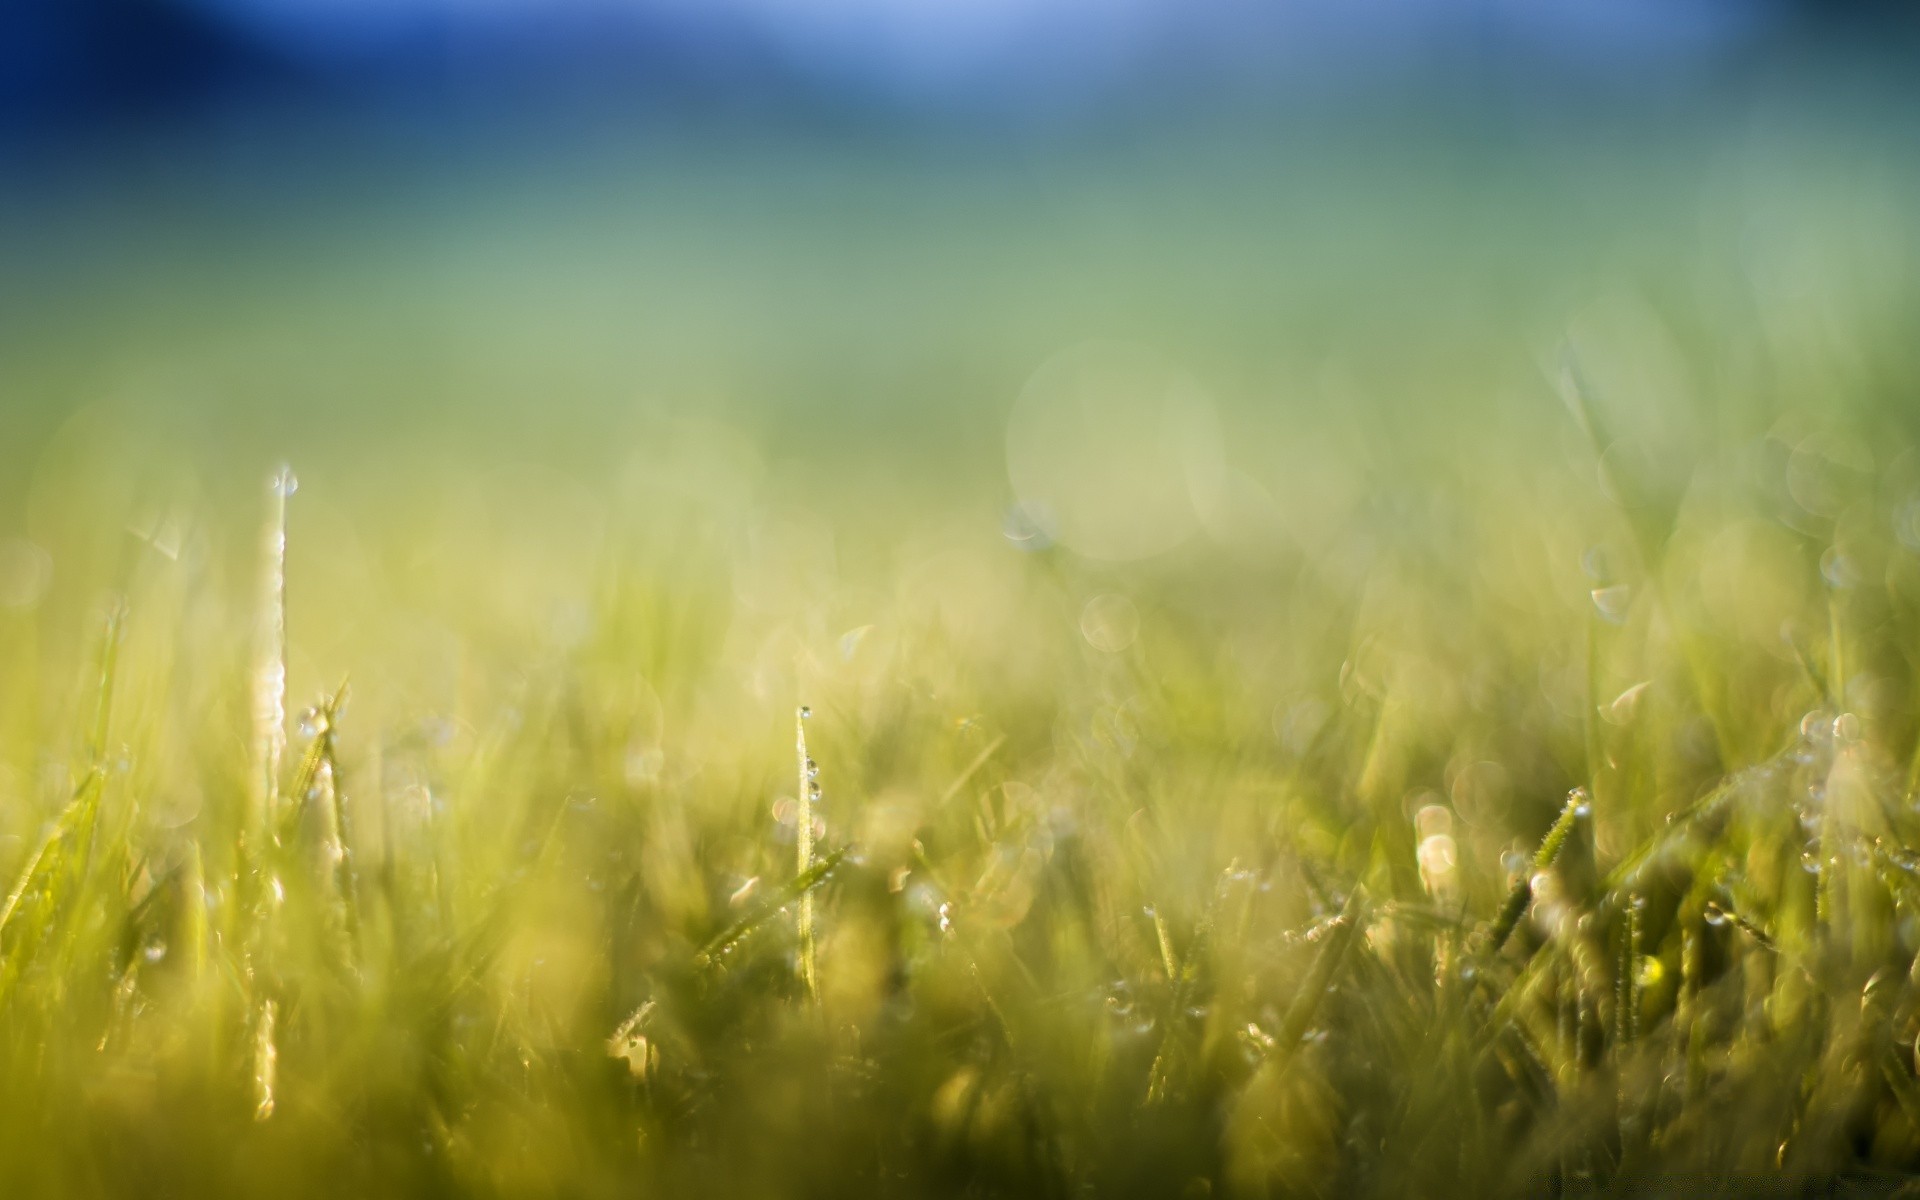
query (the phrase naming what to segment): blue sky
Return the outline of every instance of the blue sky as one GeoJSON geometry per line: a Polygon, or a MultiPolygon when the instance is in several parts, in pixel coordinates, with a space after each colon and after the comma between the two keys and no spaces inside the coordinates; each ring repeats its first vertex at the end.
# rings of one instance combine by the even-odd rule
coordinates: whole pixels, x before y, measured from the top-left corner
{"type": "Polygon", "coordinates": [[[1736,48],[1795,9],[1788,0],[13,0],[0,6],[0,100],[47,90],[140,92],[139,80],[151,77],[190,90],[199,74],[229,71],[238,60],[258,71],[326,74],[378,62],[428,71],[452,58],[486,66],[538,56],[550,69],[585,51],[675,63],[708,54],[736,76],[762,70],[824,90],[844,89],[868,98],[970,103],[983,96],[1067,93],[1124,82],[1131,71],[1173,63],[1200,78],[1225,74],[1268,80],[1331,74],[1365,75],[1463,50],[1484,59],[1539,58],[1608,72],[1655,64],[1690,64],[1736,48]]]}
{"type": "Polygon", "coordinates": [[[500,28],[525,22],[652,23],[760,40],[823,70],[964,79],[1017,63],[1044,70],[1043,58],[1064,64],[1140,51],[1167,35],[1226,43],[1249,37],[1290,41],[1301,47],[1337,42],[1347,53],[1389,52],[1407,39],[1489,33],[1563,51],[1629,55],[1710,52],[1762,27],[1785,7],[1760,0],[191,0],[206,9],[284,45],[312,54],[353,53],[429,22],[445,27],[500,28]]]}

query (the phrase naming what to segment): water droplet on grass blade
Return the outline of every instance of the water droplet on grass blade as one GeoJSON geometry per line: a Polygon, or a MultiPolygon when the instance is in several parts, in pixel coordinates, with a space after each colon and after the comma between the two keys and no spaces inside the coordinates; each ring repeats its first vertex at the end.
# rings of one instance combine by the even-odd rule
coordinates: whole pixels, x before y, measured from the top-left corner
{"type": "Polygon", "coordinates": [[[328,723],[325,712],[318,707],[301,708],[300,717],[300,737],[317,737],[328,730],[328,723]]]}
{"type": "Polygon", "coordinates": [[[1590,596],[1596,612],[1605,620],[1613,624],[1624,623],[1631,605],[1631,588],[1624,583],[1592,589],[1590,596]]]}

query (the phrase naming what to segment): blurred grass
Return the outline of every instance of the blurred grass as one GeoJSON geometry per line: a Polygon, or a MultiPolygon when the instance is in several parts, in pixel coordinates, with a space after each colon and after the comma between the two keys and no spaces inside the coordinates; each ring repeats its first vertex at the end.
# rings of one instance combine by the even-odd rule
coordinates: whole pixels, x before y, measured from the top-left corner
{"type": "MultiPolygon", "coordinates": [[[[1213,166],[1024,183],[987,172],[959,196],[916,174],[697,173],[682,195],[548,181],[375,228],[320,222],[291,247],[162,215],[76,220],[111,267],[16,285],[9,298],[0,589],[0,1167],[9,1195],[227,1194],[1200,1195],[1511,1194],[1787,1182],[1887,1189],[1920,1161],[1916,884],[1920,516],[1909,176],[1821,173],[1822,153],[1761,144],[1686,171],[1603,185],[1604,171],[1391,187],[1363,164],[1296,178],[1213,166]],[[1164,489],[1061,469],[1047,497],[1009,494],[1006,414],[1052,352],[1097,334],[1151,345],[1212,398],[1209,468],[1164,555],[1101,563],[1047,538],[1164,489]],[[803,703],[819,808],[795,775],[794,710],[803,703]],[[280,455],[300,471],[296,494],[261,487],[280,455]]],[[[1159,470],[1167,429],[1093,400],[1101,446],[1159,470]]]]}

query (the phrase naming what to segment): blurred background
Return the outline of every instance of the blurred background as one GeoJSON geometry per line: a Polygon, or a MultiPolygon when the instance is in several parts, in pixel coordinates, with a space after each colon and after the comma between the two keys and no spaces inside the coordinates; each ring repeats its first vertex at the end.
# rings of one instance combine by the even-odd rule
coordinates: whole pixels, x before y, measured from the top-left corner
{"type": "MultiPolygon", "coordinates": [[[[1337,560],[1362,526],[1431,541],[1432,492],[1555,472],[1592,481],[1553,382],[1569,345],[1638,455],[1679,494],[1703,445],[1772,430],[1784,410],[1867,408],[1902,422],[1916,345],[1915,23],[1904,6],[1708,0],[974,0],[15,0],[0,13],[0,521],[16,608],[39,608],[50,647],[161,528],[201,528],[241,563],[254,541],[218,530],[259,520],[261,480],[284,459],[311,485],[296,506],[296,543],[363,589],[415,579],[421,608],[493,593],[450,562],[577,596],[604,546],[579,530],[663,486],[740,513],[728,537],[812,546],[774,513],[838,544],[845,573],[884,577],[903,544],[931,553],[964,533],[1005,549],[1057,544],[1093,569],[1128,564],[1182,578],[1337,560]],[[505,546],[540,552],[509,570],[505,546]]],[[[340,615],[295,574],[296,625],[316,639],[340,615]]]]}
{"type": "Polygon", "coordinates": [[[612,413],[816,401],[804,425],[840,436],[843,423],[945,449],[984,412],[999,418],[1046,355],[1090,336],[1149,342],[1219,390],[1302,394],[1250,376],[1405,369],[1480,394],[1608,286],[1738,290],[1810,259],[1839,272],[1895,274],[1909,197],[1914,25],[1902,6],[1711,0],[1219,0],[981,0],[15,0],[0,17],[0,378],[15,455],[72,408],[130,394],[281,443],[412,419],[560,437],[556,410],[592,411],[590,447],[612,413]]]}

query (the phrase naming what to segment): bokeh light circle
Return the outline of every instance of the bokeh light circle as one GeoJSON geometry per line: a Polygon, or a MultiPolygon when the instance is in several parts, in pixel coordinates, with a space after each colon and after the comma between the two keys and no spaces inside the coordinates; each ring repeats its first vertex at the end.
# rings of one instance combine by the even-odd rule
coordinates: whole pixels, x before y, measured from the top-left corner
{"type": "Polygon", "coordinates": [[[1050,358],[1027,380],[1007,424],[1008,475],[1017,501],[1026,511],[1048,513],[1053,540],[1080,555],[1109,562],[1149,558],[1179,546],[1200,530],[1200,510],[1221,487],[1225,472],[1220,425],[1213,401],[1191,378],[1151,351],[1121,342],[1082,343],[1050,358]]]}

